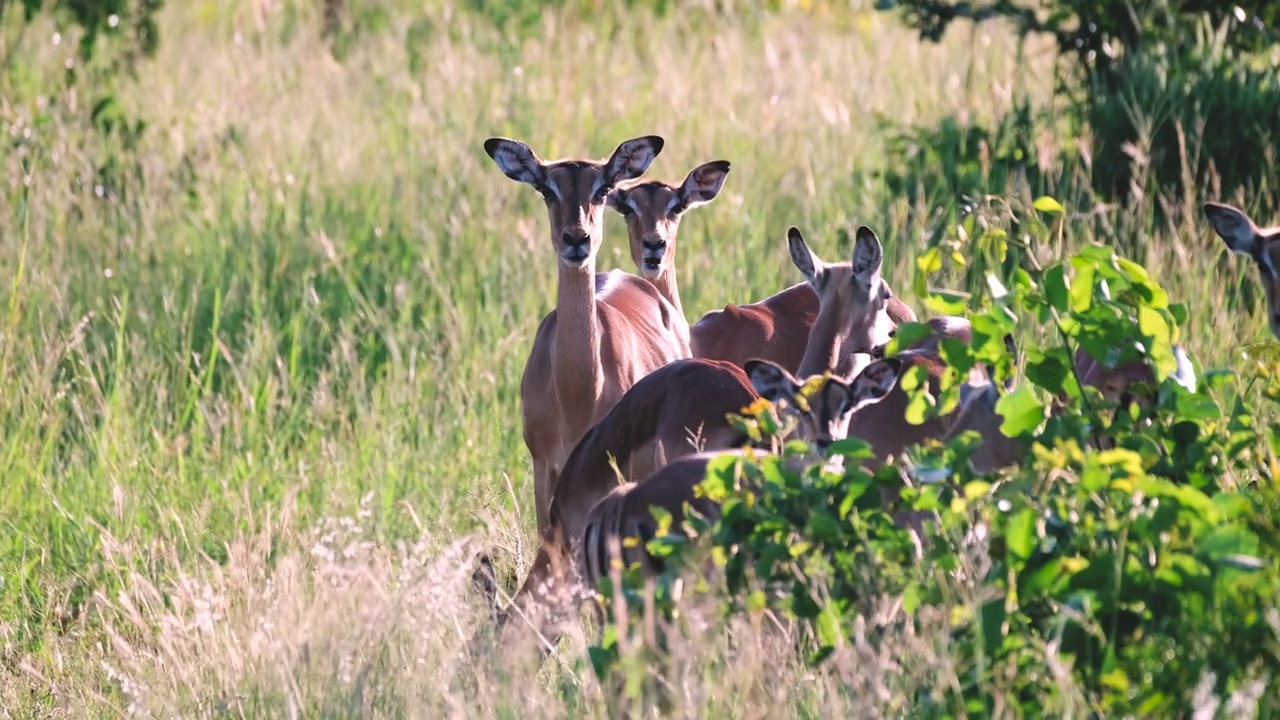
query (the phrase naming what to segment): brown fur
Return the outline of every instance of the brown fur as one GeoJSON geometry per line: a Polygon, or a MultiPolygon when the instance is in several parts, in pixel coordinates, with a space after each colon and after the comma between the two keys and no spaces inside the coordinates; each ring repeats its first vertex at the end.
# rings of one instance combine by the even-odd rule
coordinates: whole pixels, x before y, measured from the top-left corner
{"type": "Polygon", "coordinates": [[[553,249],[557,254],[559,277],[556,309],[546,316],[539,327],[521,382],[521,400],[525,441],[533,460],[538,531],[548,529],[550,500],[560,467],[580,437],[618,401],[630,386],[653,370],[689,354],[685,320],[647,281],[617,271],[595,274],[595,257],[600,245],[605,198],[612,188],[643,173],[662,148],[662,138],[651,136],[623,142],[608,161],[565,160],[545,164],[524,144],[502,138],[490,138],[484,147],[507,176],[535,187],[546,200],[553,249]]]}
{"type": "MultiPolygon", "coordinates": [[[[799,283],[758,302],[742,305],[726,305],[723,310],[710,311],[690,327],[691,349],[694,356],[723,359],[741,365],[752,358],[769,359],[794,373],[799,372],[811,332],[817,322],[820,306],[819,298],[810,283],[799,283]]],[[[907,322],[915,322],[917,317],[912,309],[895,296],[891,296],[883,309],[895,326],[907,322]]]]}
{"type": "MultiPolygon", "coordinates": [[[[718,505],[708,499],[695,497],[695,488],[706,475],[706,467],[712,458],[727,455],[743,455],[742,449],[689,455],[672,462],[640,482],[620,486],[591,508],[583,520],[577,539],[577,567],[580,578],[593,588],[608,571],[609,562],[620,552],[625,566],[637,561],[649,573],[659,569],[642,544],[654,536],[658,526],[650,508],[659,507],[672,514],[676,524],[683,519],[685,502],[701,514],[713,518],[718,515],[718,505]],[[641,544],[625,545],[624,538],[638,538],[641,544]]],[[[822,452],[831,442],[845,438],[853,417],[868,410],[894,386],[901,364],[896,358],[872,363],[852,382],[830,379],[808,399],[808,411],[797,411],[792,400],[803,384],[775,362],[756,360],[748,362],[747,373],[756,392],[776,403],[786,403],[790,411],[800,415],[797,436],[812,443],[822,452]]]]}
{"type": "Polygon", "coordinates": [[[540,551],[506,615],[537,605],[548,604],[550,592],[569,578],[554,573],[568,566],[571,559],[570,541],[580,537],[587,513],[594,504],[617,486],[620,479],[609,461],[615,460],[624,482],[650,476],[665,463],[702,450],[727,448],[746,440],[730,428],[726,414],[740,412],[759,397],[742,369],[730,363],[698,359],[683,359],[661,367],[637,382],[576,446],[566,460],[552,496],[549,526],[540,533],[540,551]],[[691,443],[691,436],[699,441],[698,447],[691,443]]]}

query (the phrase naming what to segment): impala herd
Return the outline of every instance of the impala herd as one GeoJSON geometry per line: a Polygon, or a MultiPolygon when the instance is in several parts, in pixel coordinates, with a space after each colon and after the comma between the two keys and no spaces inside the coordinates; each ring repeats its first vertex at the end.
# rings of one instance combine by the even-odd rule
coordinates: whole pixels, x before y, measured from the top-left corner
{"type": "MultiPolygon", "coordinates": [[[[644,546],[658,528],[649,508],[657,506],[681,518],[685,504],[710,517],[718,508],[693,492],[713,457],[742,453],[752,441],[734,430],[726,418],[763,397],[797,422],[799,436],[821,455],[833,441],[856,436],[871,445],[873,468],[912,444],[973,429],[983,438],[972,460],[980,473],[1018,461],[1020,447],[999,432],[998,392],[985,368],[974,368],[961,387],[961,403],[949,414],[915,426],[904,420],[907,396],[896,381],[908,366],[924,367],[935,393],[945,366],[937,354],[939,338],[969,340],[970,324],[961,317],[931,318],[932,335],[889,358],[882,351],[899,324],[917,319],[882,277],[883,247],[871,228],[858,227],[850,259],[842,262],[823,262],[794,226],[787,234],[789,254],[804,280],[758,302],[709,312],[691,327],[686,320],[677,285],[677,234],[683,213],[718,197],[731,166],[726,160],[708,162],[693,169],[679,185],[639,180],[663,148],[663,138],[647,135],[622,142],[605,162],[576,159],[544,161],[523,142],[491,137],[483,146],[505,176],[533,187],[545,200],[558,270],[557,306],[539,324],[520,387],[524,439],[532,458],[539,551],[525,580],[507,608],[498,611],[491,565],[483,558],[483,577],[499,629],[517,625],[534,630],[547,651],[562,631],[556,617],[616,564],[655,568],[644,546]],[[607,207],[623,215],[638,276],[617,270],[595,272],[607,207]],[[797,402],[797,393],[808,380],[819,387],[805,402],[797,402]]],[[[1227,205],[1206,203],[1205,215],[1232,251],[1253,257],[1263,276],[1273,331],[1280,338],[1280,228],[1259,229],[1243,212],[1227,205]]],[[[1082,352],[1076,358],[1078,378],[1114,399],[1132,382],[1155,380],[1145,362],[1109,370],[1082,352]]]]}

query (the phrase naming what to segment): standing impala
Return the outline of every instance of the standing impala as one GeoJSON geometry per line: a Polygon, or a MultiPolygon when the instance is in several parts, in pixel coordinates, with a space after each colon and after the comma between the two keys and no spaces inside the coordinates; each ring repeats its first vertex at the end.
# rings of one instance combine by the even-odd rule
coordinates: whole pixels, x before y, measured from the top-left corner
{"type": "MultiPolygon", "coordinates": [[[[770,359],[795,373],[798,369],[819,311],[819,299],[808,283],[801,282],[758,302],[745,305],[727,305],[723,310],[711,311],[689,328],[691,350],[694,357],[724,360],[742,366],[752,358],[770,359]]],[[[712,201],[720,192],[730,168],[729,161],[717,160],[695,167],[678,187],[655,179],[616,189],[610,194],[609,205],[624,217],[628,230],[630,254],[638,269],[679,312],[683,313],[677,282],[676,247],[680,220],[686,211],[712,201]]],[[[885,308],[886,316],[877,345],[886,342],[890,331],[898,324],[917,320],[914,312],[896,297],[891,297],[885,308]]]]}
{"type": "MultiPolygon", "coordinates": [[[[691,171],[679,187],[658,180],[648,180],[613,190],[608,197],[608,205],[623,217],[627,226],[630,254],[641,275],[655,286],[658,291],[684,317],[677,281],[675,250],[679,224],[685,212],[710,202],[718,196],[730,168],[729,161],[717,160],[700,165],[691,171]]],[[[706,357],[697,351],[701,338],[691,336],[691,349],[695,357],[706,357]]]]}
{"type": "Polygon", "coordinates": [[[685,319],[646,281],[618,270],[596,274],[595,259],[601,240],[605,198],[618,183],[641,176],[664,146],[661,137],[647,136],[624,141],[606,162],[579,160],[542,161],[526,144],[503,138],[489,138],[483,146],[505,175],[535,188],[545,200],[559,275],[556,307],[541,322],[520,383],[524,438],[532,457],[535,480],[535,502],[538,532],[548,529],[550,498],[562,463],[582,435],[606,413],[635,382],[657,368],[689,354],[685,319]]]}
{"type": "Polygon", "coordinates": [[[1212,227],[1231,251],[1251,257],[1259,270],[1269,310],[1269,327],[1274,337],[1280,340],[1280,227],[1261,228],[1244,212],[1230,205],[1212,202],[1205,202],[1203,209],[1212,227]]]}

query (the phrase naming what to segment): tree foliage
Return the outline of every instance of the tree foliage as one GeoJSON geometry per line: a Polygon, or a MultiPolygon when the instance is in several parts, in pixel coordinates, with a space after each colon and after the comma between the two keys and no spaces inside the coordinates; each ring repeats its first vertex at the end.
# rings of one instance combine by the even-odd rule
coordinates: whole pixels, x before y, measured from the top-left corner
{"type": "MultiPolygon", "coordinates": [[[[81,58],[86,61],[92,59],[102,36],[122,36],[128,40],[123,56],[130,71],[139,57],[152,57],[159,44],[156,16],[163,6],[163,0],[31,0],[17,0],[22,8],[25,21],[29,22],[41,11],[50,11],[62,22],[67,22],[78,26],[82,32],[79,47],[81,58]]],[[[1,17],[14,0],[0,0],[1,17]]]]}
{"type": "Polygon", "coordinates": [[[966,20],[977,23],[995,19],[1010,20],[1021,35],[1048,34],[1054,38],[1061,54],[1077,58],[1080,67],[1103,78],[1107,90],[1114,90],[1123,75],[1123,62],[1143,46],[1169,45],[1186,48],[1193,38],[1186,30],[1203,17],[1218,25],[1233,20],[1228,42],[1232,47],[1244,50],[1257,50],[1277,40],[1275,29],[1280,23],[1280,6],[1266,0],[1155,0],[1151,2],[1133,2],[1129,0],[1053,0],[1047,1],[989,0],[985,2],[971,2],[967,0],[889,0],[880,4],[881,9],[898,8],[908,24],[918,29],[922,38],[937,42],[955,20],[966,20]]]}

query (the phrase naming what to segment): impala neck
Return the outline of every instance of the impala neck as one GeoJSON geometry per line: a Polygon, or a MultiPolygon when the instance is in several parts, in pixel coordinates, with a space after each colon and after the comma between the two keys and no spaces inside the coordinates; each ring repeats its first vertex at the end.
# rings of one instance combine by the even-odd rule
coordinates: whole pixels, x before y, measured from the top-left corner
{"type": "Polygon", "coordinates": [[[810,333],[809,339],[797,373],[798,377],[805,378],[820,374],[837,368],[844,345],[842,338],[848,328],[846,323],[841,322],[841,318],[831,313],[820,313],[810,333]]]}
{"type": "Polygon", "coordinates": [[[585,431],[592,421],[591,412],[603,391],[604,382],[601,364],[601,337],[595,305],[596,287],[594,262],[582,268],[568,268],[560,263],[559,274],[556,327],[553,359],[555,391],[562,417],[576,430],[585,431]]]}
{"type": "Polygon", "coordinates": [[[679,318],[685,317],[679,294],[677,279],[677,270],[673,260],[657,278],[651,281],[655,288],[674,308],[679,318]]]}

